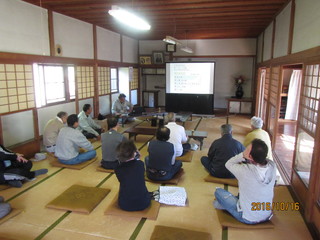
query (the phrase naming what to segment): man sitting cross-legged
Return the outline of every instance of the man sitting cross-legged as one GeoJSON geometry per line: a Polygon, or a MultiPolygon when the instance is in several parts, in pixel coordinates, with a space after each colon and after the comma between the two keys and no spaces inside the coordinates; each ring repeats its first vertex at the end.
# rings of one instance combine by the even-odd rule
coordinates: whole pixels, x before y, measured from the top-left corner
{"type": "Polygon", "coordinates": [[[68,114],[65,112],[62,111],[58,113],[56,117],[50,120],[49,120],[44,129],[43,136],[43,143],[45,147],[47,152],[53,153],[55,152],[56,140],[60,129],[64,127],[67,120],[68,114]]]}
{"type": "Polygon", "coordinates": [[[116,149],[118,145],[122,142],[126,140],[126,139],[123,135],[118,132],[117,131],[119,125],[118,124],[118,119],[114,117],[113,118],[109,118],[107,121],[109,130],[101,135],[102,149],[102,157],[101,166],[104,168],[109,169],[113,169],[119,166],[119,162],[117,159],[117,154],[116,149]]]}
{"type": "Polygon", "coordinates": [[[188,140],[184,127],[179,125],[175,122],[176,120],[175,113],[171,112],[167,115],[168,120],[168,124],[165,126],[170,129],[170,137],[168,141],[174,145],[175,151],[175,156],[178,157],[183,155],[188,151],[191,149],[191,145],[186,141],[188,140]]]}
{"type": "Polygon", "coordinates": [[[267,157],[268,149],[267,145],[260,139],[254,139],[250,145],[246,148],[244,152],[237,155],[230,159],[226,164],[226,168],[238,179],[239,185],[239,198],[227,191],[221,188],[216,188],[215,195],[216,199],[214,203],[215,208],[219,209],[223,209],[227,211],[235,218],[239,221],[246,224],[255,224],[266,221],[271,219],[272,215],[272,205],[274,193],[274,188],[276,177],[276,167],[274,162],[266,158],[267,157]],[[266,208],[255,211],[254,207],[254,203],[259,203],[266,208]]]}
{"type": "Polygon", "coordinates": [[[149,179],[156,181],[160,181],[169,180],[180,170],[182,166],[182,162],[178,160],[175,160],[175,155],[174,148],[173,144],[168,141],[170,134],[170,130],[166,127],[160,127],[156,133],[156,140],[150,141],[148,148],[149,156],[145,157],[146,171],[147,175],[149,179]]]}
{"type": "Polygon", "coordinates": [[[96,156],[96,152],[91,144],[86,138],[77,128],[79,124],[78,122],[78,118],[76,114],[73,114],[68,117],[67,122],[68,126],[61,129],[58,136],[56,144],[56,150],[55,155],[61,163],[71,165],[78,164],[90,160],[96,156]],[[79,148],[84,148],[88,152],[79,153],[79,148]]]}
{"type": "Polygon", "coordinates": [[[243,152],[245,148],[239,141],[233,139],[232,134],[232,126],[228,124],[221,125],[221,137],[213,142],[209,149],[208,153],[208,157],[204,155],[201,159],[201,162],[203,165],[209,172],[212,176],[220,178],[234,178],[233,174],[232,174],[226,169],[225,164],[230,158],[238,154],[243,152]]]}
{"type": "Polygon", "coordinates": [[[95,122],[90,115],[92,112],[92,106],[89,104],[84,104],[83,109],[84,110],[80,112],[78,116],[79,120],[79,128],[85,136],[86,138],[90,139],[97,138],[99,139],[102,132],[104,132],[104,129],[96,123],[95,122]]]}

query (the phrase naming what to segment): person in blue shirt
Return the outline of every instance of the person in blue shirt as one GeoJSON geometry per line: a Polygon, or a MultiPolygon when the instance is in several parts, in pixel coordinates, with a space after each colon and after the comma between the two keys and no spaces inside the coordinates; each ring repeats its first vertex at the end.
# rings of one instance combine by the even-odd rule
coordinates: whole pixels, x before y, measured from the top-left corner
{"type": "Polygon", "coordinates": [[[210,147],[208,152],[208,156],[204,156],[201,158],[201,162],[205,168],[209,171],[210,175],[220,178],[234,178],[233,174],[225,167],[225,163],[231,158],[245,150],[244,146],[237,140],[233,139],[232,134],[232,126],[228,124],[221,125],[221,138],[214,141],[210,147]]]}

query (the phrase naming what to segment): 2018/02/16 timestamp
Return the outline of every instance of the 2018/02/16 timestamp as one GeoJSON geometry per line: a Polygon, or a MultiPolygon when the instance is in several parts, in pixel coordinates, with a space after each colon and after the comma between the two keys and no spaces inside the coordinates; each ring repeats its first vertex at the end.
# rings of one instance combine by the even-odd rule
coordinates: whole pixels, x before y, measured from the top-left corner
{"type": "Polygon", "coordinates": [[[287,210],[295,211],[299,211],[300,207],[299,202],[259,202],[252,202],[251,205],[251,210],[254,211],[289,211],[287,210]]]}

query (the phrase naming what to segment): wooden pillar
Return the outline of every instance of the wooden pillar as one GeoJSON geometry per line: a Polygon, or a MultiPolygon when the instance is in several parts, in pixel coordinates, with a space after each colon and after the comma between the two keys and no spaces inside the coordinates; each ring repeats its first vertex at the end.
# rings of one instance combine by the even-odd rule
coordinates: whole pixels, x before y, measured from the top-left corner
{"type": "Polygon", "coordinates": [[[294,26],[295,10],[295,0],[292,0],[291,4],[291,8],[290,23],[289,31],[288,46],[287,53],[288,55],[292,53],[292,46],[293,38],[294,26]]]}
{"type": "Polygon", "coordinates": [[[55,56],[55,44],[54,37],[53,20],[53,15],[52,10],[48,10],[48,24],[49,38],[50,54],[50,56],[55,56]]]}
{"type": "Polygon", "coordinates": [[[93,25],[93,41],[94,59],[95,62],[94,67],[94,96],[93,100],[94,106],[94,116],[95,118],[98,117],[99,111],[99,91],[98,76],[98,72],[97,53],[97,29],[96,25],[93,25]]]}
{"type": "Polygon", "coordinates": [[[1,115],[0,117],[0,144],[3,145],[4,144],[3,139],[3,135],[2,122],[1,115]]]}
{"type": "Polygon", "coordinates": [[[274,57],[274,52],[275,38],[276,23],[276,19],[274,19],[273,24],[272,39],[271,54],[271,59],[275,58],[274,57]]]}

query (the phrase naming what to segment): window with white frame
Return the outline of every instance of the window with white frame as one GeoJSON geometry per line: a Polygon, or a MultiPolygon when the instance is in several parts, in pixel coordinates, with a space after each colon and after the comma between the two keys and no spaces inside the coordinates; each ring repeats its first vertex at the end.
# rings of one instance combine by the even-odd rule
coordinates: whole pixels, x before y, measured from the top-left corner
{"type": "Polygon", "coordinates": [[[53,65],[35,64],[33,66],[35,86],[36,104],[37,107],[40,107],[55,103],[64,102],[75,98],[75,81],[74,66],[53,65]]]}
{"type": "Polygon", "coordinates": [[[111,74],[111,92],[118,92],[118,75],[117,68],[110,68],[111,74]]]}

